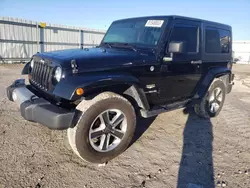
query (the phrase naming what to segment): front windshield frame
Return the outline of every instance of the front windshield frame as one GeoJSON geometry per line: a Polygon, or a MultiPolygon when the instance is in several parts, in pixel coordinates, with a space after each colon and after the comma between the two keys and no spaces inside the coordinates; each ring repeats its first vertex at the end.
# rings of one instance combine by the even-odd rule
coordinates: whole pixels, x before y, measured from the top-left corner
{"type": "MultiPolygon", "coordinates": [[[[151,48],[157,48],[160,43],[160,41],[165,32],[165,30],[169,20],[167,17],[155,17],[157,18],[151,17],[147,17],[143,18],[137,18],[129,19],[114,21],[110,26],[103,38],[100,45],[111,44],[121,44],[132,45],[136,47],[151,48]],[[109,33],[113,28],[114,25],[117,24],[127,23],[131,22],[132,25],[133,21],[135,24],[139,22],[145,22],[145,24],[150,20],[164,21],[163,22],[161,26],[162,27],[147,27],[150,28],[159,28],[160,30],[160,34],[157,40],[157,43],[155,44],[151,44],[136,42],[124,42],[116,41],[108,42],[110,41],[105,41],[105,39],[109,33]]],[[[144,27],[146,27],[145,25],[144,27]]]]}

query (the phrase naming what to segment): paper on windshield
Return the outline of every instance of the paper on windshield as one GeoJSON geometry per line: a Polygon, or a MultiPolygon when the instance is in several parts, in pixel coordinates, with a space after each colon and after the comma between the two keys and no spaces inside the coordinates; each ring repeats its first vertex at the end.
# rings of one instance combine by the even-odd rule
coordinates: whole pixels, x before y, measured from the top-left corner
{"type": "Polygon", "coordinates": [[[160,27],[158,28],[162,27],[162,25],[164,22],[164,20],[148,20],[145,25],[145,27],[160,27]]]}

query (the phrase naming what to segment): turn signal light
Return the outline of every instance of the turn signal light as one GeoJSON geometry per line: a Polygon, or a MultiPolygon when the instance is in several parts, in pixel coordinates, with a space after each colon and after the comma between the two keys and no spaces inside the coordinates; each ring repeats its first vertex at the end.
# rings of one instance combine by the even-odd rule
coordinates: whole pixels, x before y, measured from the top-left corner
{"type": "Polygon", "coordinates": [[[82,88],[78,88],[77,90],[76,88],[76,94],[80,96],[83,95],[84,91],[82,88]]]}

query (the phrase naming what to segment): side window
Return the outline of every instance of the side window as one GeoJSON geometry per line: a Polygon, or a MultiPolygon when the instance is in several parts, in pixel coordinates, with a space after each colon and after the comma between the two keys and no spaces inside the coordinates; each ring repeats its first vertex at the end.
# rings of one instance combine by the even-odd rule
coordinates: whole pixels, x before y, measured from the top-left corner
{"type": "Polygon", "coordinates": [[[180,24],[176,24],[173,29],[170,38],[170,42],[173,41],[180,41],[184,42],[185,48],[185,52],[198,52],[198,27],[196,26],[180,24]]]}
{"type": "Polygon", "coordinates": [[[226,30],[209,27],[207,29],[206,27],[205,42],[205,52],[208,53],[229,53],[230,45],[230,31],[226,30]]]}

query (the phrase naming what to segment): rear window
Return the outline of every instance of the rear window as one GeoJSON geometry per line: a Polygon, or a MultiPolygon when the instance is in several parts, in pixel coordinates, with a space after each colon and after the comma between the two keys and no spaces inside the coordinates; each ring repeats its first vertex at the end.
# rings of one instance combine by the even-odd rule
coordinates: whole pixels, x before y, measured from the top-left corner
{"type": "Polygon", "coordinates": [[[206,29],[205,40],[205,52],[208,53],[229,53],[230,49],[230,40],[231,40],[230,36],[230,31],[211,27],[207,27],[206,29]]]}

